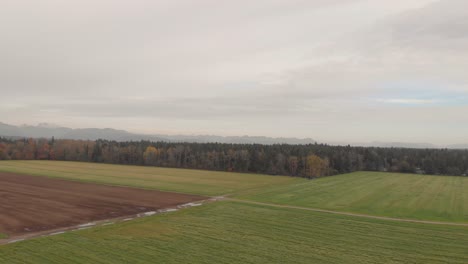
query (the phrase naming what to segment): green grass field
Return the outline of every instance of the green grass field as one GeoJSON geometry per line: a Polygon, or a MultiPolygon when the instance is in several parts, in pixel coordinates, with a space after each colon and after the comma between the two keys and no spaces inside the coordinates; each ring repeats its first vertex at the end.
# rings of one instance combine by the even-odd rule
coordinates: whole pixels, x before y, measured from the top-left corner
{"type": "Polygon", "coordinates": [[[299,206],[332,210],[411,219],[463,222],[468,222],[468,177],[436,176],[405,174],[369,172],[357,172],[349,174],[330,177],[307,181],[299,181],[288,184],[272,186],[249,191],[239,194],[237,198],[278,204],[299,206]]]}
{"type": "Polygon", "coordinates": [[[288,177],[274,177],[265,175],[233,173],[195,170],[119,165],[115,165],[91,163],[52,161],[0,161],[0,171],[67,179],[104,184],[126,186],[167,191],[171,191],[212,196],[234,193],[252,188],[258,188],[263,186],[287,184],[299,180],[288,177]]]}
{"type": "Polygon", "coordinates": [[[409,219],[462,222],[468,222],[468,177],[436,176],[370,172],[359,172],[314,180],[277,176],[179,169],[72,162],[46,161],[0,161],[0,171],[4,171],[76,180],[115,185],[119,185],[205,195],[212,196],[230,194],[237,198],[262,202],[306,207],[409,219]]]}
{"type": "MultiPolygon", "coordinates": [[[[220,201],[176,212],[153,216],[108,226],[104,226],[0,246],[0,263],[426,263],[468,263],[468,227],[402,222],[332,214],[297,209],[245,203],[241,201],[220,201]]],[[[221,195],[230,194],[237,199],[287,205],[414,219],[461,222],[468,222],[468,178],[458,177],[411,175],[385,173],[361,172],[313,180],[286,177],[191,170],[69,162],[33,161],[0,161],[0,171],[20,173],[98,183],[208,195],[221,195]]]]}
{"type": "Polygon", "coordinates": [[[203,206],[112,225],[31,240],[8,245],[0,246],[0,263],[155,263],[426,263],[468,263],[468,228],[396,222],[335,215],[299,210],[247,204],[236,202],[215,202],[203,206]]]}

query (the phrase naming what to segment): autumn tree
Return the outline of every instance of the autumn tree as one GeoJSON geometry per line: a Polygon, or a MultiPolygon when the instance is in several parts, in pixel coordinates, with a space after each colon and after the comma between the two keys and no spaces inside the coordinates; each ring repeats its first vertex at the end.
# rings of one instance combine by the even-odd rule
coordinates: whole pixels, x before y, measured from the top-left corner
{"type": "Polygon", "coordinates": [[[153,166],[157,164],[157,159],[159,155],[158,149],[152,146],[148,146],[143,154],[143,158],[145,166],[146,165],[153,165],[153,166]]]}
{"type": "Polygon", "coordinates": [[[1,143],[0,144],[0,160],[6,160],[10,159],[10,158],[7,152],[7,146],[5,144],[1,143]]]}
{"type": "Polygon", "coordinates": [[[320,177],[326,175],[326,174],[328,167],[328,161],[319,157],[319,156],[313,154],[308,156],[307,155],[306,162],[305,173],[306,177],[311,178],[320,177]]]}
{"type": "Polygon", "coordinates": [[[290,156],[288,159],[288,164],[289,172],[291,176],[297,176],[299,161],[297,156],[290,156]]]}
{"type": "Polygon", "coordinates": [[[37,149],[36,159],[42,160],[46,160],[50,159],[50,146],[48,142],[43,142],[37,149]]]}

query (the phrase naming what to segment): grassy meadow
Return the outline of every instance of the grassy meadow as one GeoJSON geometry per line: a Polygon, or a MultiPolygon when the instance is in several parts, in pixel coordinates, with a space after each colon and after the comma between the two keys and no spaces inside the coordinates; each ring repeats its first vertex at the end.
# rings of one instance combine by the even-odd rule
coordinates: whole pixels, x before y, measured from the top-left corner
{"type": "Polygon", "coordinates": [[[212,196],[229,194],[239,199],[270,203],[366,214],[399,218],[456,222],[468,222],[468,177],[416,175],[410,174],[368,172],[359,172],[311,180],[281,176],[275,176],[196,170],[151,167],[56,161],[0,161],[0,171],[20,173],[113,185],[127,186],[212,196]]]}
{"type": "Polygon", "coordinates": [[[212,196],[229,194],[247,190],[253,188],[266,187],[272,185],[279,185],[291,183],[300,180],[288,177],[275,177],[264,175],[195,170],[138,166],[101,164],[95,163],[52,161],[0,161],[0,171],[32,175],[52,177],[86,182],[160,190],[212,196]]]}
{"type": "Polygon", "coordinates": [[[18,243],[0,246],[0,263],[58,263],[240,263],[444,263],[468,263],[468,227],[456,227],[397,222],[327,214],[294,209],[281,208],[224,201],[212,203],[176,212],[142,218],[132,221],[67,233],[60,235],[34,239],[18,243]]]}
{"type": "MultiPolygon", "coordinates": [[[[0,263],[216,263],[468,263],[468,227],[401,222],[331,214],[298,209],[246,203],[242,201],[218,201],[201,206],[110,225],[29,240],[0,246],[0,263]]],[[[314,180],[287,177],[177,169],[70,162],[44,161],[0,161],[0,171],[51,177],[81,181],[215,196],[229,194],[236,199],[287,205],[415,219],[460,222],[468,222],[468,178],[367,172],[360,172],[314,180]]]]}
{"type": "Polygon", "coordinates": [[[348,174],[312,180],[297,181],[292,183],[251,190],[239,194],[237,198],[277,204],[299,206],[383,216],[427,220],[459,222],[468,222],[468,177],[437,176],[406,174],[370,172],[356,172],[348,174]]]}

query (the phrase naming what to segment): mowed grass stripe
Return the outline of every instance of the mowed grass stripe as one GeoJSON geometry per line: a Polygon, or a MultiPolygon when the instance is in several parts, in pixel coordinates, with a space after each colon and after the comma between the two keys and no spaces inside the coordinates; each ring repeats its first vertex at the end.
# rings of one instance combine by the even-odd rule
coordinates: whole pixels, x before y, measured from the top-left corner
{"type": "Polygon", "coordinates": [[[67,179],[81,181],[105,184],[171,191],[212,196],[238,192],[244,190],[266,186],[289,183],[298,180],[290,177],[273,177],[265,175],[221,172],[197,170],[180,169],[119,165],[73,162],[51,161],[0,161],[0,171],[10,172],[67,179]]]}
{"type": "Polygon", "coordinates": [[[304,207],[297,206],[291,205],[284,205],[268,203],[255,201],[247,200],[232,198],[224,198],[224,200],[239,202],[243,203],[261,205],[274,207],[279,208],[287,208],[308,211],[331,214],[358,217],[373,219],[392,221],[414,223],[429,224],[434,225],[457,226],[463,226],[468,227],[468,223],[462,223],[442,221],[436,221],[422,220],[399,218],[395,218],[389,217],[364,214],[353,213],[349,212],[335,211],[323,209],[304,207]]]}
{"type": "Polygon", "coordinates": [[[369,172],[358,172],[349,174],[330,177],[307,181],[307,180],[294,182],[287,184],[254,189],[239,193],[233,197],[242,199],[276,204],[297,206],[372,215],[421,220],[444,221],[467,223],[468,217],[468,177],[438,176],[369,172]]]}
{"type": "Polygon", "coordinates": [[[467,263],[468,227],[451,227],[375,220],[290,209],[223,201],[209,204],[203,206],[128,222],[69,233],[63,235],[36,239],[0,247],[0,263],[197,263],[467,263]]]}

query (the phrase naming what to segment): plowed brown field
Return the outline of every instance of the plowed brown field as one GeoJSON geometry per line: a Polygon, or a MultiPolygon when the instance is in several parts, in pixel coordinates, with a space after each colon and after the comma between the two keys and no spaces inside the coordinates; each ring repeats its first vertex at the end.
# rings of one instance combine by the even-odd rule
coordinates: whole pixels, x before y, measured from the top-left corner
{"type": "Polygon", "coordinates": [[[14,236],[79,225],[90,222],[120,217],[174,206],[185,203],[202,200],[208,198],[201,196],[157,191],[100,185],[53,179],[45,177],[23,175],[8,173],[0,173],[0,233],[14,236]]]}

